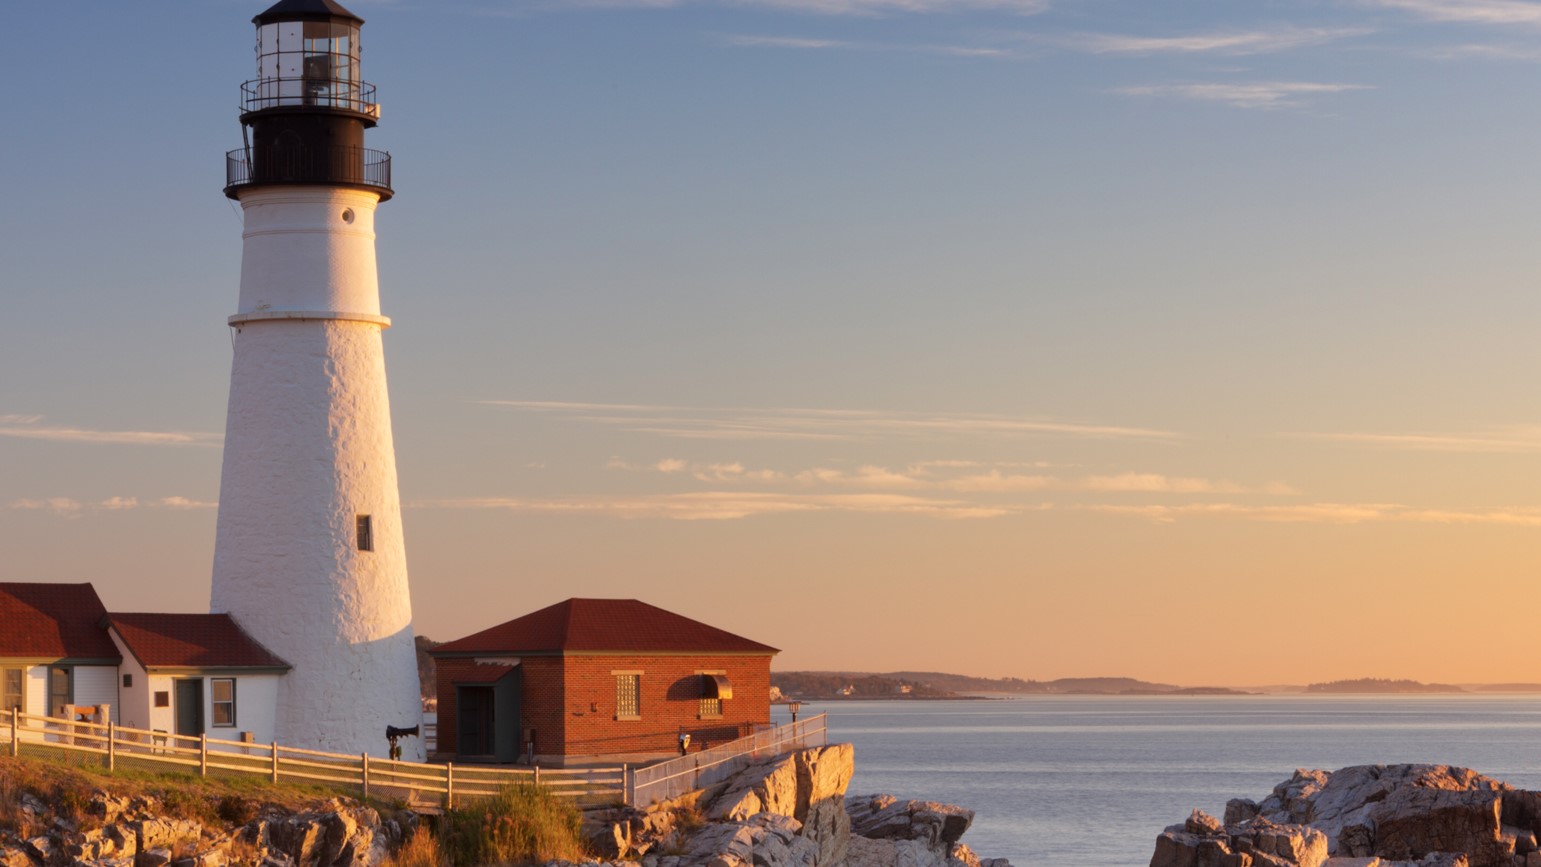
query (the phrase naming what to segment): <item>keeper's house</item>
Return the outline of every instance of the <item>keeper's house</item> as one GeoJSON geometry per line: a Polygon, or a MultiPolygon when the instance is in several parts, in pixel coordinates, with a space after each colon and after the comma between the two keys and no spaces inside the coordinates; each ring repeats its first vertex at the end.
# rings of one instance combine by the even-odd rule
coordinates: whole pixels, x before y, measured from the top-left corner
{"type": "Polygon", "coordinates": [[[291,667],[253,639],[227,614],[108,613],[91,584],[0,583],[0,708],[41,716],[72,719],[70,708],[107,707],[110,720],[132,729],[236,741],[268,742],[273,738],[280,680],[291,667]]]}
{"type": "Polygon", "coordinates": [[[769,684],[770,659],[779,650],[636,600],[570,599],[436,648],[438,708],[438,758],[457,761],[526,762],[567,766],[592,762],[642,762],[680,754],[680,735],[689,734],[691,751],[740,737],[770,723],[769,684]]]}

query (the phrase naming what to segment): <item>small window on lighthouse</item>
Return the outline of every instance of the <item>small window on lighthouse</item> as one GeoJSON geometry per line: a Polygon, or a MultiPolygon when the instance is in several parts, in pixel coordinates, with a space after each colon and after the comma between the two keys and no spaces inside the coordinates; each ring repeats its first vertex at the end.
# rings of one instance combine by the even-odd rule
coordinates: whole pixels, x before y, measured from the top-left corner
{"type": "Polygon", "coordinates": [[[372,517],[368,515],[356,515],[356,525],[357,547],[360,551],[374,551],[372,525],[372,517]]]}

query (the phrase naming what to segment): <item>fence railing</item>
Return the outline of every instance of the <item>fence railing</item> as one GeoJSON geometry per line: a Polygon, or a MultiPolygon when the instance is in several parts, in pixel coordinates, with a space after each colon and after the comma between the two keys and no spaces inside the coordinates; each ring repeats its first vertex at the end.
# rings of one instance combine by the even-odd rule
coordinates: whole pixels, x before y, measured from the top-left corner
{"type": "Polygon", "coordinates": [[[633,770],[627,784],[626,802],[633,806],[644,807],[722,782],[758,759],[812,746],[823,746],[827,741],[826,714],[819,714],[807,719],[763,730],[748,736],[695,753],[633,770]]]}
{"type": "Polygon", "coordinates": [[[273,783],[292,781],[357,787],[365,798],[373,795],[398,797],[415,804],[453,807],[467,799],[491,796],[510,783],[523,782],[546,786],[556,794],[588,802],[623,801],[634,806],[646,806],[722,782],[755,761],[827,742],[825,714],[775,727],[695,753],[640,768],[625,766],[566,769],[415,763],[287,747],[274,742],[266,744],[175,734],[0,710],[0,747],[9,755],[76,755],[96,758],[108,771],[125,768],[195,772],[202,776],[261,776],[273,783]]]}
{"type": "Polygon", "coordinates": [[[292,781],[357,787],[365,798],[373,795],[398,797],[413,803],[454,807],[465,799],[491,796],[510,783],[525,782],[547,787],[557,795],[587,801],[622,800],[629,775],[627,766],[576,769],[518,768],[416,763],[287,747],[276,743],[262,744],[123,727],[112,723],[98,724],[0,710],[0,747],[9,755],[72,755],[96,758],[109,772],[122,768],[198,773],[202,776],[261,776],[273,783],[292,781]]]}

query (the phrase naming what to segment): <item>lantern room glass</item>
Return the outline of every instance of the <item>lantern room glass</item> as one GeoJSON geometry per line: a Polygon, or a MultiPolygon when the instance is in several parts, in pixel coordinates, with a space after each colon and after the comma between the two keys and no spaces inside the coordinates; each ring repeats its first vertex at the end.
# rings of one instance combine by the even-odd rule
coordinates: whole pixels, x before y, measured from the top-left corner
{"type": "Polygon", "coordinates": [[[361,88],[359,26],[357,22],[335,21],[282,21],[259,25],[256,49],[257,61],[256,104],[250,108],[298,105],[339,108],[363,112],[369,110],[361,88]]]}

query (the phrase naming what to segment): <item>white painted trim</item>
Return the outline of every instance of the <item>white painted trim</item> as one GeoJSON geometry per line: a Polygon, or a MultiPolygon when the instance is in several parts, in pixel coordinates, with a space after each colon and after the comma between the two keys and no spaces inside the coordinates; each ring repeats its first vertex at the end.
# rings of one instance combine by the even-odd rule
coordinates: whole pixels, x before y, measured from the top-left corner
{"type": "Polygon", "coordinates": [[[232,315],[228,319],[228,325],[233,327],[247,322],[269,320],[335,320],[354,321],[377,324],[384,328],[390,328],[392,323],[389,317],[364,313],[306,310],[276,310],[232,315]]]}

